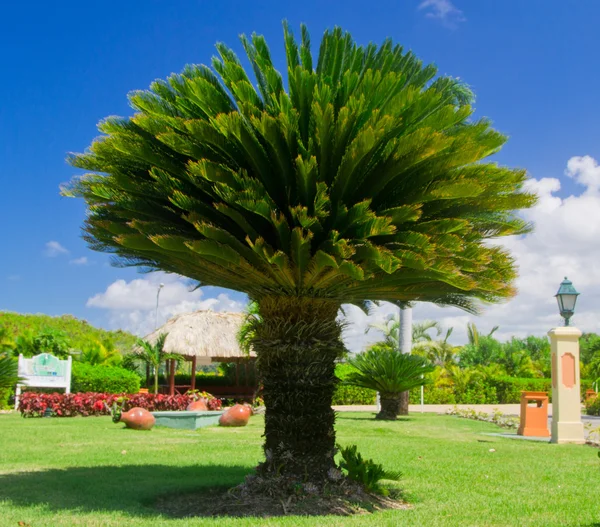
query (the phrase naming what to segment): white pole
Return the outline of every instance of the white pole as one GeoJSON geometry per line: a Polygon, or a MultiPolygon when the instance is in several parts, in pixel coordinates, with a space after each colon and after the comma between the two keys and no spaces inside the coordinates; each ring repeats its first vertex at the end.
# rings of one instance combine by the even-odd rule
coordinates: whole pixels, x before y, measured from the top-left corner
{"type": "Polygon", "coordinates": [[[72,366],[72,358],[73,357],[69,356],[67,361],[67,365],[66,366],[67,370],[65,373],[66,380],[65,393],[68,394],[71,392],[71,388],[72,366]]]}

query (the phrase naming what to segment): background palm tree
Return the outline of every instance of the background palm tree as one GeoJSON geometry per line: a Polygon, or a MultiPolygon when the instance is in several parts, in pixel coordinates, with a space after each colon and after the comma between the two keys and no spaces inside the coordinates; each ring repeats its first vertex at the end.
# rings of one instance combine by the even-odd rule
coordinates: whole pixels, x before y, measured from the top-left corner
{"type": "Polygon", "coordinates": [[[421,355],[429,360],[433,364],[437,366],[446,367],[452,364],[455,364],[460,348],[451,344],[448,340],[453,331],[453,328],[449,328],[446,332],[444,339],[438,340],[423,340],[417,343],[414,349],[414,353],[421,355]]]}
{"type": "Polygon", "coordinates": [[[180,360],[183,358],[178,354],[168,353],[164,352],[164,346],[168,333],[162,333],[157,339],[155,343],[151,344],[142,339],[138,340],[139,349],[135,354],[136,359],[150,365],[154,373],[154,394],[158,393],[158,382],[159,370],[162,363],[168,360],[180,360]]]}
{"type": "MultiPolygon", "coordinates": [[[[393,349],[400,351],[399,346],[399,334],[400,322],[399,317],[393,315],[383,324],[378,323],[370,324],[366,331],[368,332],[371,329],[376,329],[382,332],[386,345],[393,349]]],[[[420,322],[415,322],[411,324],[412,338],[412,342],[416,344],[433,340],[431,333],[433,329],[436,335],[440,335],[441,329],[438,322],[430,320],[425,320],[420,322]]]]}
{"type": "Polygon", "coordinates": [[[473,119],[472,92],[459,79],[436,75],[436,69],[389,40],[361,47],[339,28],[325,32],[315,62],[308,32],[303,25],[299,42],[285,24],[284,29],[287,81],[275,68],[263,36],[241,37],[255,79],[251,78],[234,52],[220,42],[211,66],[187,66],[182,73],[153,83],[149,90],[132,92],[129,99],[136,112],[132,118],[109,117],[98,126],[104,135],[84,153],[70,156],[71,164],[88,172],[63,190],[64,194],[84,198],[90,210],[85,223],[86,238],[93,249],[113,253],[120,264],[177,273],[204,284],[244,291],[259,306],[252,341],[266,405],[264,461],[257,469],[262,478],[286,476],[292,493],[296,481],[310,481],[322,488],[335,461],[334,412],[330,406],[335,385],[334,362],[345,354],[338,315],[341,304],[350,303],[363,307],[370,301],[432,302],[476,311],[480,302],[495,302],[512,296],[516,270],[508,251],[484,240],[527,232],[530,226],[516,215],[515,210],[533,205],[536,197],[522,189],[527,173],[482,161],[499,150],[506,140],[487,120],[473,119]]]}
{"type": "MultiPolygon", "coordinates": [[[[469,344],[476,346],[480,345],[479,344],[479,339],[480,333],[475,323],[467,322],[467,335],[469,344]]],[[[490,332],[485,337],[491,338],[494,333],[499,329],[499,326],[494,326],[490,332]]]]}
{"type": "Polygon", "coordinates": [[[377,415],[377,419],[395,420],[400,413],[401,393],[429,382],[424,376],[434,370],[433,366],[428,363],[424,358],[415,355],[405,354],[398,351],[385,348],[372,348],[365,352],[357,355],[347,362],[357,370],[350,373],[344,380],[345,384],[376,390],[380,393],[381,409],[377,415]]]}

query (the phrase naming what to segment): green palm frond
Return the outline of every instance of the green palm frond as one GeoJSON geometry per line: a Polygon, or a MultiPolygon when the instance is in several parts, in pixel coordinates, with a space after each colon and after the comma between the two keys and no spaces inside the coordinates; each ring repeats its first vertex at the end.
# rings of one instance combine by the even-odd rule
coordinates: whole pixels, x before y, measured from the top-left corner
{"type": "Polygon", "coordinates": [[[271,295],[319,297],[363,306],[365,301],[426,301],[476,311],[479,302],[495,302],[514,295],[515,264],[506,250],[486,240],[526,232],[531,227],[514,213],[533,204],[536,198],[524,189],[525,171],[501,167],[486,159],[500,149],[507,138],[493,129],[489,121],[473,119],[473,92],[459,80],[437,74],[435,66],[423,64],[415,55],[386,39],[381,46],[360,46],[340,28],[325,32],[315,61],[305,26],[299,43],[286,23],[284,27],[287,79],[276,70],[263,36],[241,37],[253,74],[247,73],[234,51],[219,43],[212,67],[188,65],[182,73],[153,83],[149,90],[132,92],[129,100],[136,113],[130,118],[109,117],[98,126],[103,135],[84,153],[69,156],[70,164],[89,172],[65,187],[63,194],[85,198],[89,209],[84,236],[93,249],[114,253],[118,264],[179,273],[200,283],[243,291],[255,299],[271,295]]]}
{"type": "Polygon", "coordinates": [[[10,388],[15,386],[21,380],[18,375],[18,365],[16,359],[7,354],[0,354],[0,389],[10,388]]]}
{"type": "Polygon", "coordinates": [[[397,394],[428,383],[427,378],[421,377],[431,372],[435,369],[423,358],[417,355],[405,354],[393,350],[382,348],[376,348],[357,355],[347,362],[357,370],[350,373],[343,381],[346,384],[375,390],[381,393],[383,397],[389,394],[397,394]]]}

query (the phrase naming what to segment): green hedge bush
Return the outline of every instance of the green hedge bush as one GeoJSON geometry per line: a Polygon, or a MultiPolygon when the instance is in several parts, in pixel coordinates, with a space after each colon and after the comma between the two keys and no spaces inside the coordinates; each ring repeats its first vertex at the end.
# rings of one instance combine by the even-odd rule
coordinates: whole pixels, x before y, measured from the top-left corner
{"type": "MultiPolygon", "coordinates": [[[[373,390],[351,386],[346,386],[341,383],[338,383],[334,392],[333,401],[333,405],[371,405],[376,403],[376,392],[373,390]]],[[[339,363],[336,367],[335,373],[339,380],[343,380],[353,369],[349,364],[339,363]]]]}
{"type": "MultiPolygon", "coordinates": [[[[427,384],[424,388],[424,404],[519,404],[522,391],[535,391],[548,392],[551,402],[551,379],[529,378],[518,378],[503,376],[494,378],[480,378],[469,384],[464,391],[459,391],[452,387],[435,387],[427,384]]],[[[334,393],[333,405],[362,405],[375,404],[376,396],[375,391],[338,384],[334,393]]],[[[336,369],[336,376],[340,379],[344,379],[352,369],[348,364],[337,364],[336,369]]],[[[410,391],[410,404],[420,404],[421,398],[420,387],[410,391]]],[[[591,387],[591,380],[581,380],[582,401],[586,390],[591,387]]],[[[593,411],[600,412],[600,401],[593,407],[593,411]]]]}
{"type": "Polygon", "coordinates": [[[76,393],[92,392],[103,393],[138,393],[140,386],[140,377],[135,373],[119,367],[105,366],[94,366],[86,363],[74,362],[72,372],[71,392],[76,393]]]}

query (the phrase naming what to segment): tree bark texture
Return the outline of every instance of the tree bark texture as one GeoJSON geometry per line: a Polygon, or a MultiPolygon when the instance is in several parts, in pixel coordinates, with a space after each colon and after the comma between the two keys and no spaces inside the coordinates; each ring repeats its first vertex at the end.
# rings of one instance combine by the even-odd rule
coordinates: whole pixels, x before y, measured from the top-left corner
{"type": "Polygon", "coordinates": [[[382,394],[380,399],[381,403],[381,410],[376,416],[377,419],[386,420],[396,420],[398,415],[400,414],[401,398],[401,394],[382,394]]]}
{"type": "Polygon", "coordinates": [[[331,407],[332,399],[337,380],[335,376],[335,361],[344,355],[340,324],[336,321],[340,304],[328,300],[297,297],[266,297],[258,300],[259,314],[252,346],[257,355],[256,365],[266,407],[264,442],[265,461],[258,467],[258,474],[264,477],[289,476],[300,480],[318,483],[326,479],[328,470],[335,466],[334,458],[335,450],[334,412],[331,407]]]}

